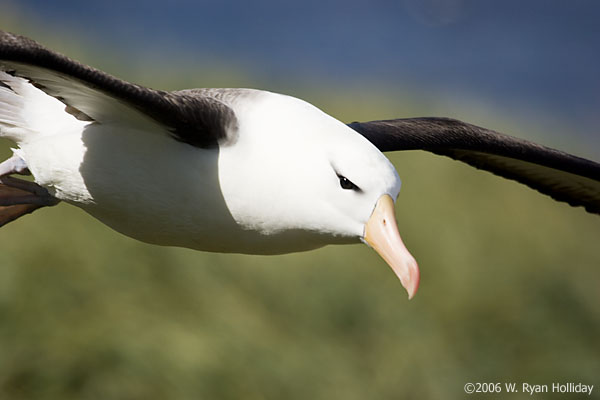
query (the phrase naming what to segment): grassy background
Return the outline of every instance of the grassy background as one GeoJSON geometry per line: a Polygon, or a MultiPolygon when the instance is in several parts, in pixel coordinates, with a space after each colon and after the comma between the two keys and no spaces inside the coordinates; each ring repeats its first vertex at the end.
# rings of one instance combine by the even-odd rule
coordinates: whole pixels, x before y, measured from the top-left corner
{"type": "MultiPolygon", "coordinates": [[[[422,266],[421,290],[411,302],[390,269],[373,251],[362,245],[330,247],[308,253],[271,257],[212,254],[142,244],[112,231],[74,207],[63,205],[37,212],[0,229],[0,399],[333,399],[464,398],[463,385],[468,382],[526,382],[530,383],[579,382],[596,385],[595,398],[600,390],[600,291],[599,218],[556,202],[519,185],[435,155],[410,152],[389,154],[404,182],[396,214],[405,243],[422,266]]],[[[282,88],[305,98],[346,121],[419,114],[420,106],[405,98],[365,95],[357,87],[335,95],[338,88],[305,88],[282,88]]],[[[69,54],[129,79],[159,87],[210,86],[261,86],[260,81],[250,84],[234,74],[228,84],[224,75],[196,69],[167,76],[152,67],[138,75],[135,64],[122,72],[113,60],[73,45],[69,54]],[[202,83],[185,81],[181,76],[204,76],[202,83]]],[[[43,40],[66,52],[69,44],[59,36],[43,40]]],[[[4,21],[3,28],[23,32],[26,28],[4,21]]],[[[4,143],[1,150],[7,158],[9,145],[4,143]]],[[[509,398],[529,398],[522,393],[509,398]]]]}

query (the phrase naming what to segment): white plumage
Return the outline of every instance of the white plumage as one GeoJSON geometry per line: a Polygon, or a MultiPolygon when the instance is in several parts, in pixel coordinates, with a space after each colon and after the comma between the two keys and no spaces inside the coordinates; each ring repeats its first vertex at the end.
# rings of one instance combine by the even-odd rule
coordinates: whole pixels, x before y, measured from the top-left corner
{"type": "MultiPolygon", "coordinates": [[[[1,109],[10,111],[10,115],[0,114],[3,135],[17,143],[19,147],[15,152],[24,160],[38,183],[59,199],[78,206],[116,230],[146,242],[188,247],[202,250],[270,254],[311,249],[331,243],[358,242],[364,233],[364,227],[379,197],[386,194],[396,199],[401,182],[392,165],[372,144],[345,125],[305,102],[292,97],[256,90],[235,90],[235,95],[223,97],[238,119],[235,143],[212,149],[200,149],[172,139],[165,127],[144,118],[126,105],[120,105],[121,116],[92,121],[81,121],[65,111],[65,105],[22,79],[0,72],[0,78],[12,88],[3,88],[1,109]],[[357,192],[340,189],[338,175],[349,177],[362,191],[357,192]]],[[[107,114],[93,112],[96,119],[107,114]]]]}

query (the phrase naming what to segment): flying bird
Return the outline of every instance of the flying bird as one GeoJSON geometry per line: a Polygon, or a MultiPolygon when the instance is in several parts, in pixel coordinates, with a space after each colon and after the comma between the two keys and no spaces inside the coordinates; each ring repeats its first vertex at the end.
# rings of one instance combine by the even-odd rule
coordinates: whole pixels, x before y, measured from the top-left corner
{"type": "Polygon", "coordinates": [[[0,164],[0,226],[40,208],[64,202],[77,206],[113,229],[147,243],[185,247],[204,251],[258,254],[277,254],[309,250],[331,244],[364,242],[375,249],[393,269],[411,298],[419,286],[419,267],[400,239],[393,206],[400,190],[400,177],[382,151],[421,149],[453,158],[509,179],[516,180],[558,200],[600,215],[600,164],[510,136],[449,118],[414,118],[344,124],[303,100],[284,95],[255,89],[193,89],[167,92],[132,84],[54,52],[28,38],[0,31],[0,135],[17,143],[12,156],[0,164]],[[14,176],[32,174],[33,181],[14,176]]]}

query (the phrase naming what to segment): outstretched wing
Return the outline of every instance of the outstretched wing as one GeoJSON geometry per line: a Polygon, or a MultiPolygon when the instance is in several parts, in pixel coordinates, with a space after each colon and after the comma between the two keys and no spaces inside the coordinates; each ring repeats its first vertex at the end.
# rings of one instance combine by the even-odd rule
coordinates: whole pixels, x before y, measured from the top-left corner
{"type": "Polygon", "coordinates": [[[65,103],[69,112],[80,118],[89,118],[101,123],[113,119],[119,119],[122,113],[136,114],[142,118],[148,118],[166,127],[176,139],[198,147],[208,147],[213,146],[225,139],[230,126],[235,126],[235,113],[227,106],[216,98],[183,92],[167,92],[144,87],[121,80],[103,72],[70,59],[46,48],[31,39],[5,32],[0,31],[0,70],[28,80],[39,89],[65,103]]]}
{"type": "Polygon", "coordinates": [[[551,197],[556,200],[566,202],[572,206],[583,206],[590,213],[600,214],[600,164],[595,162],[537,144],[453,119],[452,118],[414,118],[352,123],[348,125],[364,136],[382,151],[411,150],[424,150],[449,157],[509,179],[515,180],[551,197]]]}

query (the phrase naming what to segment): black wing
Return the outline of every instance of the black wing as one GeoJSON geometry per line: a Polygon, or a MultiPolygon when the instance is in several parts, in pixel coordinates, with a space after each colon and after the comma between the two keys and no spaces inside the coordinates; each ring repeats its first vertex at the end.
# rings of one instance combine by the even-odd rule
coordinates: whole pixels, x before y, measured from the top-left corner
{"type": "Polygon", "coordinates": [[[127,82],[63,56],[42,46],[33,40],[6,32],[0,31],[0,70],[10,74],[28,79],[35,86],[66,104],[71,112],[83,117],[88,117],[99,122],[118,112],[117,108],[124,105],[165,126],[176,139],[198,147],[211,147],[226,138],[228,128],[235,125],[235,116],[232,110],[219,100],[209,97],[183,93],[155,90],[127,82]]]}
{"type": "Polygon", "coordinates": [[[583,206],[590,213],[600,214],[600,164],[595,162],[537,144],[453,119],[452,118],[414,118],[367,122],[363,123],[355,122],[348,125],[364,136],[382,151],[411,150],[424,150],[449,157],[509,179],[515,180],[551,197],[556,200],[566,202],[573,206],[583,206]]]}

